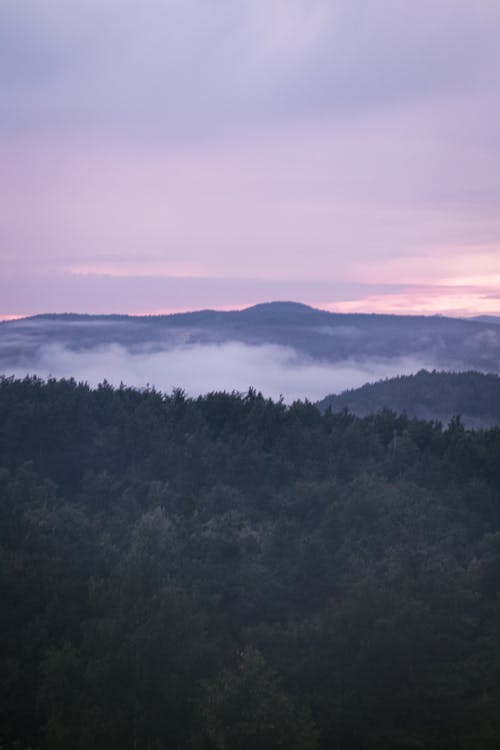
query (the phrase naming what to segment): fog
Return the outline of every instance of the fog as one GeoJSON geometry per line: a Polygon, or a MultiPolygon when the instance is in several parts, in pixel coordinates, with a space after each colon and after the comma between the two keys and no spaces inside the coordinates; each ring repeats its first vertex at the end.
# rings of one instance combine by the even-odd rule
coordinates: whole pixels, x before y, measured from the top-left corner
{"type": "Polygon", "coordinates": [[[423,367],[432,368],[432,364],[413,358],[397,358],[357,361],[351,359],[336,363],[323,362],[305,357],[292,348],[275,345],[251,346],[236,342],[178,347],[172,349],[151,351],[151,347],[132,352],[120,345],[114,344],[76,351],[57,344],[42,345],[34,363],[10,369],[6,374],[24,377],[28,372],[42,377],[73,378],[95,386],[104,379],[114,385],[123,384],[140,388],[150,385],[166,393],[179,386],[192,396],[214,391],[246,391],[252,386],[274,400],[282,397],[288,403],[298,399],[318,400],[331,393],[335,393],[386,377],[416,372],[423,367]]]}

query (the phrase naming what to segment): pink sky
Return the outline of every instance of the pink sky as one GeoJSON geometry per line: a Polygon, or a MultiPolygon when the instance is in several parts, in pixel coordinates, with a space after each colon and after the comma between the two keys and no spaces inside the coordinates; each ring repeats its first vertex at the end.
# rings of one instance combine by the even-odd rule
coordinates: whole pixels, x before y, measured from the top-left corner
{"type": "Polygon", "coordinates": [[[89,1],[75,3],[4,0],[0,8],[0,44],[7,60],[0,81],[2,113],[0,120],[0,318],[49,311],[156,313],[207,307],[238,308],[266,300],[293,299],[331,310],[464,315],[500,314],[500,44],[500,4],[451,0],[413,4],[376,0],[369,4],[348,0],[269,0],[265,4],[239,0],[209,6],[200,0],[89,1]]]}

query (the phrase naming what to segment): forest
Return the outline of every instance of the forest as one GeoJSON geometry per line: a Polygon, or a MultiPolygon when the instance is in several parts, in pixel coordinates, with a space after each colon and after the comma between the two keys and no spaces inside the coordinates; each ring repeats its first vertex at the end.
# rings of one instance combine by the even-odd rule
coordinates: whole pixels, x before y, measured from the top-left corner
{"type": "Polygon", "coordinates": [[[317,404],[321,411],[331,406],[332,411],[347,410],[362,417],[387,407],[398,413],[404,412],[413,417],[435,420],[448,423],[452,417],[460,413],[462,423],[467,427],[478,428],[500,426],[500,376],[495,373],[483,373],[475,371],[455,372],[430,371],[423,369],[414,374],[388,378],[334,395],[329,395],[317,404]]]}
{"type": "Polygon", "coordinates": [[[400,750],[497,750],[500,745],[500,428],[467,430],[457,414],[446,427],[383,409],[363,417],[298,401],[288,406],[265,398],[254,390],[190,398],[179,389],[169,394],[102,384],[94,389],[73,380],[0,378],[0,749],[8,750],[400,750]]]}

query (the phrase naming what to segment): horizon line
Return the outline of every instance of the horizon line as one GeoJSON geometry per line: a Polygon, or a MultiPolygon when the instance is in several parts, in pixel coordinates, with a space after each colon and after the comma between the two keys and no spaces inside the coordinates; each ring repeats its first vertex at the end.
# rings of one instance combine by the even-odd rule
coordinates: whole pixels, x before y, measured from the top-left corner
{"type": "Polygon", "coordinates": [[[139,318],[146,317],[151,318],[205,312],[240,312],[267,305],[290,304],[342,316],[355,315],[370,316],[374,315],[381,316],[404,317],[439,317],[465,319],[473,320],[477,318],[492,317],[500,317],[499,313],[469,313],[461,314],[449,312],[408,312],[352,310],[346,312],[332,309],[336,305],[331,303],[321,304],[311,304],[294,300],[267,300],[248,305],[224,305],[209,307],[175,307],[149,312],[80,312],[69,310],[58,312],[51,311],[37,312],[30,312],[19,314],[0,314],[0,322],[10,322],[41,317],[65,316],[100,317],[120,317],[139,318]]]}

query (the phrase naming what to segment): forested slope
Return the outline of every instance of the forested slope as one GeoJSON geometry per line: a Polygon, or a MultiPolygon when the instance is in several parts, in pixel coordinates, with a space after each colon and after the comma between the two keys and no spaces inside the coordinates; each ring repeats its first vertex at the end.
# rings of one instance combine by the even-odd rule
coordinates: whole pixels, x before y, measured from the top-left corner
{"type": "Polygon", "coordinates": [[[446,428],[386,412],[362,418],[343,413],[322,415],[314,405],[297,402],[290,407],[263,399],[259,394],[213,394],[192,401],[178,391],[169,396],[103,385],[94,391],[71,381],[0,380],[0,746],[60,750],[262,749],[285,748],[496,750],[500,745],[500,430],[467,432],[457,419],[446,428]]]}
{"type": "Polygon", "coordinates": [[[292,348],[299,356],[322,362],[350,362],[352,366],[385,361],[398,360],[446,369],[500,372],[500,328],[495,322],[433,316],[333,313],[292,302],[269,302],[238,311],[199,310],[195,312],[153,316],[40,315],[24,319],[0,322],[0,372],[11,373],[15,369],[33,373],[45,351],[54,354],[53,347],[82,353],[104,347],[118,345],[131,353],[172,350],[179,347],[236,342],[254,346],[271,344],[292,348]]]}
{"type": "Polygon", "coordinates": [[[318,405],[322,412],[329,407],[334,411],[345,409],[361,417],[385,408],[417,418],[441,421],[446,424],[455,416],[460,415],[462,421],[468,428],[500,426],[500,377],[495,374],[485,374],[473,371],[463,372],[440,372],[422,370],[413,375],[394,377],[366,384],[361,387],[325,397],[318,405]]]}

